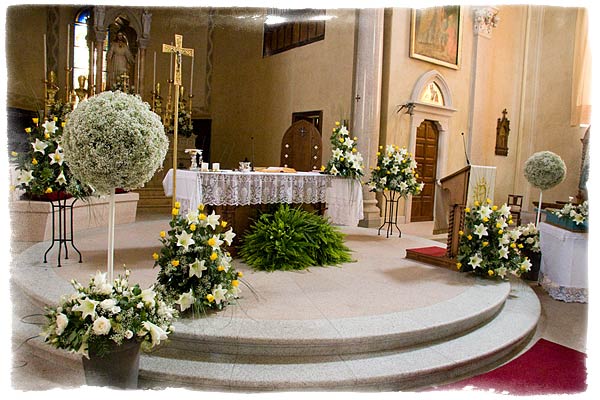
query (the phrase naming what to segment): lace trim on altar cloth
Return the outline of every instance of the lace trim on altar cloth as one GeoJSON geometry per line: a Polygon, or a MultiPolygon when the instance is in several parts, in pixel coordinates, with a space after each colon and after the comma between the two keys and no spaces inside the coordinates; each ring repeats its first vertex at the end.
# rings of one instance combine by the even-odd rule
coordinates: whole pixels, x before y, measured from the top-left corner
{"type": "Polygon", "coordinates": [[[552,281],[540,271],[540,275],[539,282],[541,285],[548,293],[554,299],[566,302],[588,303],[588,288],[582,288],[568,287],[560,285],[552,281]]]}

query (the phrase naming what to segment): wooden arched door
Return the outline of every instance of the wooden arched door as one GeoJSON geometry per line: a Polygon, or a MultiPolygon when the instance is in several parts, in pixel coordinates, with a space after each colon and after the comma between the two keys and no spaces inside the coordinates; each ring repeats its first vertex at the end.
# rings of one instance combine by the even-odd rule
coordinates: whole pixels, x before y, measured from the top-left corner
{"type": "Polygon", "coordinates": [[[417,165],[418,180],[424,182],[424,188],[420,194],[412,197],[411,212],[411,222],[428,221],[433,221],[434,207],[436,174],[438,151],[438,141],[439,133],[437,127],[433,121],[425,120],[421,124],[417,129],[416,141],[415,158],[417,165]]]}
{"type": "Polygon", "coordinates": [[[317,170],[320,168],[322,160],[321,135],[315,126],[311,123],[305,120],[301,120],[292,124],[285,133],[282,140],[281,149],[281,166],[286,167],[293,168],[299,171],[308,171],[317,170]]]}

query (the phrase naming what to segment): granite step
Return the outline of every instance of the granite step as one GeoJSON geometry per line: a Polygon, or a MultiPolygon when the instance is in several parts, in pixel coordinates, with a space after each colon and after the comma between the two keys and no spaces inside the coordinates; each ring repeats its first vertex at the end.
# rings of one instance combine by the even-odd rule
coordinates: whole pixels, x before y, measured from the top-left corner
{"type": "Polygon", "coordinates": [[[325,391],[416,390],[433,385],[438,385],[477,373],[500,363],[515,354],[526,344],[535,330],[540,314],[539,301],[531,289],[521,281],[513,281],[511,293],[499,313],[484,325],[457,336],[394,351],[376,351],[369,353],[322,356],[278,357],[268,360],[247,355],[201,353],[172,352],[170,357],[161,357],[158,353],[146,355],[141,359],[140,372],[140,387],[147,388],[178,387],[213,390],[251,392],[259,391],[314,390],[325,391]]]}

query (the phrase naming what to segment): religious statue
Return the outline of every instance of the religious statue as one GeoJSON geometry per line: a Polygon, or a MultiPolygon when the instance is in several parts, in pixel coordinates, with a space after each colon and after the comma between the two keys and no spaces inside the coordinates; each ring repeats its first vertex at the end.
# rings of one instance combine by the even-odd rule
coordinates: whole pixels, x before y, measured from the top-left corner
{"type": "Polygon", "coordinates": [[[506,118],[507,112],[506,108],[502,112],[503,116],[502,118],[498,118],[497,122],[496,137],[496,141],[495,154],[497,155],[508,156],[508,138],[510,130],[510,121],[506,118]]]}
{"type": "Polygon", "coordinates": [[[79,88],[75,89],[75,92],[80,102],[87,98],[88,93],[85,87],[87,77],[81,74],[78,78],[79,88]]]}
{"type": "Polygon", "coordinates": [[[134,62],[134,58],[131,52],[130,52],[126,37],[123,32],[118,32],[116,40],[112,44],[107,54],[108,82],[111,88],[116,86],[119,82],[123,74],[129,76],[130,67],[134,62]]]}

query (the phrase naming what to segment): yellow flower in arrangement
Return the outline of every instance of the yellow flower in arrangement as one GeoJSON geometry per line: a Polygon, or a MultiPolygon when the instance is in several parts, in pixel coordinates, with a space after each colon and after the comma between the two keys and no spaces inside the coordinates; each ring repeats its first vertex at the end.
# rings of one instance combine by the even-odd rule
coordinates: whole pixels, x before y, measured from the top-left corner
{"type": "Polygon", "coordinates": [[[26,127],[28,128],[25,128],[25,132],[29,134],[30,134],[32,130],[30,127],[26,127]]]}
{"type": "Polygon", "coordinates": [[[495,204],[493,207],[492,205],[492,210],[495,211],[499,210],[498,209],[498,208],[495,204]]]}
{"type": "Polygon", "coordinates": [[[179,209],[181,206],[180,202],[176,201],[174,205],[175,208],[179,209]]]}
{"type": "Polygon", "coordinates": [[[323,165],[322,164],[320,169],[322,172],[325,171],[325,166],[323,165]]]}
{"type": "Polygon", "coordinates": [[[352,153],[357,153],[358,150],[356,148],[352,148],[352,153]]]}
{"type": "Polygon", "coordinates": [[[461,230],[459,230],[458,234],[461,236],[465,235],[463,234],[465,233],[461,230]]]}
{"type": "Polygon", "coordinates": [[[228,223],[226,222],[228,221],[221,221],[221,225],[224,229],[226,227],[228,223]]]}
{"type": "Polygon", "coordinates": [[[35,158],[33,158],[31,162],[33,166],[34,165],[37,165],[38,163],[37,159],[35,158]]]}
{"type": "Polygon", "coordinates": [[[212,238],[208,239],[207,244],[212,247],[215,246],[216,242],[215,238],[214,237],[210,237],[212,238]]]}
{"type": "Polygon", "coordinates": [[[210,302],[213,302],[214,301],[214,297],[213,295],[209,293],[209,294],[206,295],[206,299],[210,302]]]}
{"type": "Polygon", "coordinates": [[[39,121],[39,118],[35,117],[33,118],[32,119],[33,123],[37,125],[39,121]]]}
{"type": "Polygon", "coordinates": [[[501,229],[499,231],[498,229],[498,234],[501,235],[505,232],[501,229]]]}
{"type": "Polygon", "coordinates": [[[378,165],[375,169],[378,171],[381,169],[378,165]]]}
{"type": "Polygon", "coordinates": [[[243,274],[240,270],[238,273],[238,277],[241,277],[239,278],[243,277],[243,274]]]}
{"type": "Polygon", "coordinates": [[[485,217],[481,220],[484,222],[489,222],[489,218],[487,217],[485,217]]]}
{"type": "Polygon", "coordinates": [[[207,219],[207,216],[203,213],[202,212],[199,216],[199,220],[201,220],[202,221],[207,219]]]}
{"type": "Polygon", "coordinates": [[[479,201],[475,201],[474,204],[475,207],[479,207],[480,205],[479,201]]]}
{"type": "Polygon", "coordinates": [[[353,140],[356,141],[359,139],[355,136],[354,138],[353,136],[353,140]]]}
{"type": "Polygon", "coordinates": [[[494,271],[492,270],[488,270],[488,275],[490,276],[494,276],[494,271]]]}
{"type": "Polygon", "coordinates": [[[45,139],[49,139],[50,138],[50,134],[48,133],[44,133],[44,137],[45,139]]]}
{"type": "Polygon", "coordinates": [[[382,144],[381,146],[380,144],[379,149],[382,150],[383,148],[382,144]]]}
{"type": "Polygon", "coordinates": [[[336,121],[335,124],[336,126],[340,126],[340,122],[338,121],[336,121]]]}
{"type": "Polygon", "coordinates": [[[189,227],[192,232],[196,231],[197,227],[196,224],[191,224],[190,227],[189,227]]]}
{"type": "Polygon", "coordinates": [[[156,252],[152,254],[152,256],[154,260],[158,260],[159,256],[156,252]]]}
{"type": "Polygon", "coordinates": [[[220,265],[217,267],[217,269],[220,273],[221,272],[225,270],[224,266],[220,265]]]}
{"type": "Polygon", "coordinates": [[[525,246],[524,245],[520,243],[516,246],[520,249],[521,249],[525,246]]]}
{"type": "Polygon", "coordinates": [[[462,267],[462,263],[458,262],[456,264],[457,269],[460,269],[462,267]]]}
{"type": "Polygon", "coordinates": [[[472,240],[472,235],[468,235],[467,238],[469,241],[472,240]]]}
{"type": "Polygon", "coordinates": [[[210,260],[213,261],[215,261],[218,257],[217,253],[215,252],[213,252],[210,256],[210,260]]]}
{"type": "Polygon", "coordinates": [[[510,244],[511,249],[512,248],[516,248],[517,247],[516,242],[515,244],[514,242],[510,244]]]}
{"type": "Polygon", "coordinates": [[[486,202],[487,204],[491,204],[492,202],[492,200],[488,198],[487,197],[486,202]]]}
{"type": "Polygon", "coordinates": [[[381,154],[380,152],[377,152],[376,155],[377,156],[379,157],[381,154]]]}
{"type": "Polygon", "coordinates": [[[469,213],[470,212],[470,208],[468,207],[466,207],[465,210],[466,213],[469,213]]]}
{"type": "Polygon", "coordinates": [[[160,236],[161,238],[165,238],[166,236],[166,232],[164,231],[160,231],[160,236]]]}
{"type": "Polygon", "coordinates": [[[48,187],[45,191],[46,194],[49,194],[53,192],[52,188],[48,187]]]}
{"type": "Polygon", "coordinates": [[[203,211],[204,209],[204,204],[199,204],[198,207],[197,207],[199,211],[203,211]]]}
{"type": "Polygon", "coordinates": [[[172,214],[173,216],[177,216],[179,213],[179,209],[177,208],[173,208],[172,210],[172,214]]]}
{"type": "Polygon", "coordinates": [[[18,154],[16,151],[12,151],[11,154],[14,158],[15,157],[19,155],[18,154]]]}
{"type": "Polygon", "coordinates": [[[172,260],[171,263],[172,266],[175,267],[179,266],[179,260],[172,260]]]}
{"type": "Polygon", "coordinates": [[[342,144],[344,141],[344,139],[343,138],[339,138],[339,140],[342,144]]]}
{"type": "Polygon", "coordinates": [[[489,242],[485,241],[486,242],[482,242],[482,246],[485,247],[487,247],[489,244],[489,242]]]}
{"type": "Polygon", "coordinates": [[[61,124],[61,127],[64,128],[66,124],[67,123],[63,121],[61,124]]]}
{"type": "Polygon", "coordinates": [[[56,117],[53,118],[54,122],[58,122],[58,117],[54,116],[56,117]]]}
{"type": "Polygon", "coordinates": [[[237,287],[239,286],[239,281],[237,280],[232,280],[232,286],[237,287]]]}

